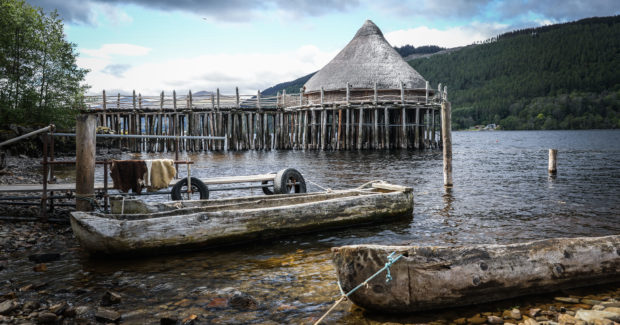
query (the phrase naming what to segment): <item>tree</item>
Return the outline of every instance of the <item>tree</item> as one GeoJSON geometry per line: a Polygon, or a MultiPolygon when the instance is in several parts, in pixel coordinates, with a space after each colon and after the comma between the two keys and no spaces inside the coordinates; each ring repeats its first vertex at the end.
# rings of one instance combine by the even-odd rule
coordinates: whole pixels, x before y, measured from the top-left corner
{"type": "Polygon", "coordinates": [[[84,93],[88,86],[82,84],[88,70],[77,67],[75,45],[65,40],[63,23],[56,12],[45,14],[42,9],[33,7],[21,0],[0,0],[0,73],[0,126],[6,126],[11,123],[28,124],[45,124],[54,123],[60,126],[69,126],[73,124],[76,112],[82,106],[84,93]]]}

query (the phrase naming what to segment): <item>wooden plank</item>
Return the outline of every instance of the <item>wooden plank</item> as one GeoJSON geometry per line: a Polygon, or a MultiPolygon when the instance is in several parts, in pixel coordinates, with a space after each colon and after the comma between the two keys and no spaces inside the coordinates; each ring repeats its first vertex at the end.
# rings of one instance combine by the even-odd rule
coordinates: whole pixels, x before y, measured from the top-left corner
{"type": "Polygon", "coordinates": [[[404,186],[397,185],[386,183],[372,183],[371,186],[373,188],[387,190],[395,191],[399,191],[412,190],[412,188],[404,186]]]}

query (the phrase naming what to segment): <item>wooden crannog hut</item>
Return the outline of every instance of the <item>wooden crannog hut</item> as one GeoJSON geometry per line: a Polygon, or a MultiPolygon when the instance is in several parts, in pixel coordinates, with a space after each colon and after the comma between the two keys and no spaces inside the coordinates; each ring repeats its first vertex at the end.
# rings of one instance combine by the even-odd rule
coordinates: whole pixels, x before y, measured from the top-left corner
{"type": "Polygon", "coordinates": [[[307,82],[301,90],[303,101],[298,110],[311,110],[311,124],[313,127],[310,148],[330,149],[347,149],[432,148],[437,146],[436,133],[439,129],[439,111],[441,103],[446,97],[447,93],[431,89],[428,82],[399,55],[387,41],[378,27],[368,19],[342,51],[307,82]],[[314,135],[314,127],[317,123],[321,133],[314,135]],[[316,114],[320,114],[320,122],[315,121],[316,114]]]}
{"type": "Polygon", "coordinates": [[[166,97],[163,90],[159,96],[144,96],[134,91],[132,95],[103,95],[87,97],[87,113],[98,115],[98,125],[118,135],[129,135],[133,137],[119,140],[118,145],[135,151],[206,150],[224,150],[313,149],[326,150],[434,148],[440,145],[439,137],[441,104],[446,101],[446,91],[439,86],[434,90],[424,78],[403,60],[385,39],[377,26],[372,21],[366,21],[348,45],[330,62],[312,77],[297,94],[279,93],[275,96],[264,96],[260,93],[241,95],[237,87],[234,95],[222,95],[219,90],[177,96],[175,91],[166,97]]]}
{"type": "MultiPolygon", "coordinates": [[[[379,96],[391,95],[399,97],[403,86],[406,96],[425,96],[427,88],[426,80],[402,58],[384,37],[381,31],[371,20],[367,20],[348,44],[338,55],[306,82],[304,86],[304,97],[308,99],[309,103],[320,103],[322,88],[324,101],[339,101],[347,98],[347,92],[350,100],[356,100],[373,99],[375,87],[379,96]]],[[[434,91],[429,89],[429,95],[433,95],[434,91]]]]}

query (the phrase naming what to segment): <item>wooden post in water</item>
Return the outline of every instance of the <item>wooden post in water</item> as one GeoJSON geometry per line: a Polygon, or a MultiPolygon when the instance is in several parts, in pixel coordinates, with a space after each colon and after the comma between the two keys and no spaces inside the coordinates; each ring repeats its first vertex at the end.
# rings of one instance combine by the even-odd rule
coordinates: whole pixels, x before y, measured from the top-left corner
{"type": "Polygon", "coordinates": [[[93,206],[91,203],[95,200],[94,191],[95,158],[96,140],[96,116],[88,114],[82,114],[76,117],[76,194],[76,211],[93,211],[93,206]]]}
{"type": "Polygon", "coordinates": [[[557,149],[549,149],[549,150],[548,171],[550,175],[556,175],[557,173],[557,160],[556,162],[557,154],[557,149]]]}
{"type": "Polygon", "coordinates": [[[442,135],[443,147],[443,162],[444,184],[445,187],[452,187],[453,183],[452,178],[452,157],[451,134],[451,106],[450,102],[446,101],[442,101],[441,108],[442,135]]]}
{"type": "Polygon", "coordinates": [[[364,111],[363,106],[360,106],[359,113],[358,127],[357,140],[357,149],[360,150],[363,148],[363,127],[364,115],[364,111]]]}
{"type": "Polygon", "coordinates": [[[384,138],[385,140],[384,149],[389,149],[390,147],[390,140],[389,129],[390,125],[389,124],[390,120],[389,119],[389,114],[388,107],[384,105],[384,138]]]}
{"type": "Polygon", "coordinates": [[[401,98],[401,120],[402,124],[401,135],[401,148],[403,149],[407,149],[407,143],[406,122],[406,118],[405,101],[405,97],[404,84],[401,80],[400,84],[401,98]]]}

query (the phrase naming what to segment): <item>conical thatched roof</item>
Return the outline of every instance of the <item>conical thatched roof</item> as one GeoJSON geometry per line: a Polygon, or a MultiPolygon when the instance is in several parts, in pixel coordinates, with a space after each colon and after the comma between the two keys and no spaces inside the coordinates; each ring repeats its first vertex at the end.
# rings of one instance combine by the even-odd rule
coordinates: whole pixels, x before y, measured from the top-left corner
{"type": "Polygon", "coordinates": [[[306,92],[317,91],[323,86],[325,90],[345,89],[347,81],[354,88],[373,88],[376,81],[378,89],[399,89],[401,80],[406,88],[425,88],[425,79],[406,62],[402,58],[387,41],[378,27],[372,21],[367,20],[346,47],[332,60],[305,83],[306,92]]]}

